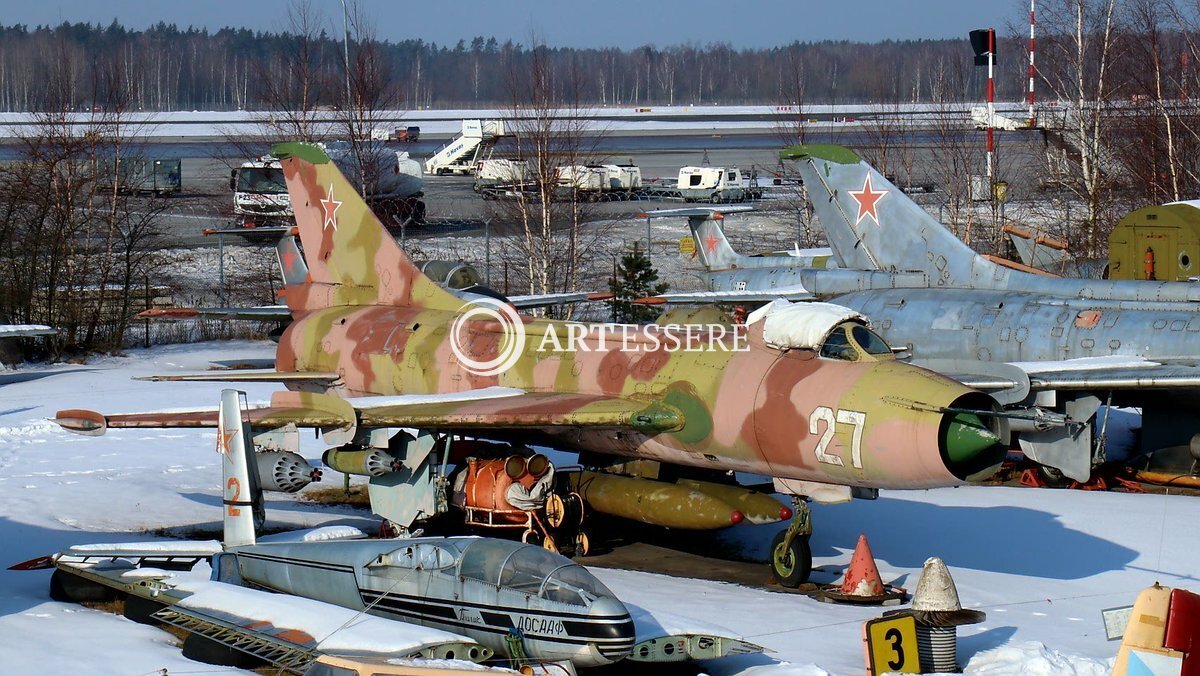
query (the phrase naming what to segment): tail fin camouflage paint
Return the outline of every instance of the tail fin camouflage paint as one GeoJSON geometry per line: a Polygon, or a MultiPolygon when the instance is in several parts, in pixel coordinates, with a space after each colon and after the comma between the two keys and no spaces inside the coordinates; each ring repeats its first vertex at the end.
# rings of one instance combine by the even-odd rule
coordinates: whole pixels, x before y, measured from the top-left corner
{"type": "Polygon", "coordinates": [[[272,153],[281,160],[308,270],[308,283],[285,290],[289,307],[294,312],[341,306],[383,305],[414,306],[436,309],[458,310],[463,302],[425,277],[400,248],[362,198],[320,147],[301,143],[285,143],[274,146],[272,153]]]}
{"type": "Polygon", "coordinates": [[[232,389],[224,389],[221,395],[217,444],[217,450],[222,456],[222,474],[224,544],[226,548],[254,544],[256,539],[255,529],[256,513],[261,514],[263,509],[262,492],[257,477],[257,464],[250,462],[249,428],[242,418],[241,401],[242,392],[232,389]]]}

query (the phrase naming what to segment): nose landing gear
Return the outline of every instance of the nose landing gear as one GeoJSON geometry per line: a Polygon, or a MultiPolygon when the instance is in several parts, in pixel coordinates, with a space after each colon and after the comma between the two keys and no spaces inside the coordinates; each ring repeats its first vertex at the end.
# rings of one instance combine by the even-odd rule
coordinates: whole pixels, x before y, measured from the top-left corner
{"type": "Polygon", "coordinates": [[[793,518],[787,529],[776,534],[770,549],[770,564],[773,577],[781,586],[795,588],[808,580],[812,567],[812,558],[809,539],[812,532],[811,515],[805,496],[792,496],[793,518]]]}

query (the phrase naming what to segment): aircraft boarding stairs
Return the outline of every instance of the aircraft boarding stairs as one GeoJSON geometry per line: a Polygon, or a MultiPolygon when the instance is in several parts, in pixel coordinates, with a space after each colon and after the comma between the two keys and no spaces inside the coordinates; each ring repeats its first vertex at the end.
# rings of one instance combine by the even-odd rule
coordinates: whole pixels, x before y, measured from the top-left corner
{"type": "Polygon", "coordinates": [[[425,161],[425,173],[433,175],[454,174],[468,175],[474,172],[481,153],[494,145],[497,139],[505,136],[503,120],[463,120],[462,129],[459,135],[425,161]]]}

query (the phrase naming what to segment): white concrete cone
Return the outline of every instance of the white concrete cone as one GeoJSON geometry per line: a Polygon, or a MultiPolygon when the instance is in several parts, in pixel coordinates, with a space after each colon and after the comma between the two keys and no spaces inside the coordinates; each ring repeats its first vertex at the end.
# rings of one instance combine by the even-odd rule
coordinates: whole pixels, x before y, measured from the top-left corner
{"type": "Polygon", "coordinates": [[[961,610],[961,605],[956,587],[944,562],[939,557],[931,557],[925,561],[924,566],[913,596],[912,607],[913,611],[927,611],[944,612],[961,610]]]}

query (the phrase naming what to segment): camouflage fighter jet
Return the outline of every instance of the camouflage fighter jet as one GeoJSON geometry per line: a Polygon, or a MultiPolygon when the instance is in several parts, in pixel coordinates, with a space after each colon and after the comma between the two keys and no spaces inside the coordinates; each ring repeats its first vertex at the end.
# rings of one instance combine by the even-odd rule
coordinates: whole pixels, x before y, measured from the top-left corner
{"type": "MultiPolygon", "coordinates": [[[[994,416],[995,400],[946,377],[893,360],[891,349],[867,328],[860,314],[837,306],[812,304],[760,312],[738,332],[723,326],[688,325],[657,334],[647,327],[592,325],[505,314],[503,307],[464,302],[427,278],[411,263],[324,152],[312,145],[279,144],[272,153],[282,160],[311,281],[286,288],[286,301],[295,318],[278,343],[275,371],[174,376],[173,380],[281,382],[291,390],[277,393],[268,407],[247,410],[246,417],[256,435],[292,425],[320,428],[333,453],[354,462],[404,436],[390,488],[417,491],[425,517],[439,510],[429,465],[438,457],[428,433],[540,444],[597,458],[617,456],[709,470],[714,476],[737,470],[773,477],[777,489],[798,496],[850,497],[851,489],[914,488],[954,485],[992,474],[1003,458],[1003,420],[994,416]],[[415,439],[394,428],[420,429],[415,439]]],[[[100,435],[109,427],[216,427],[216,411],[108,415],[76,410],[59,412],[57,420],[66,430],[100,435]]],[[[806,543],[810,528],[805,500],[797,499],[793,523],[774,543],[773,569],[780,580],[794,585],[807,578],[812,560],[806,543]]],[[[628,499],[641,500],[635,487],[628,499]]]]}

